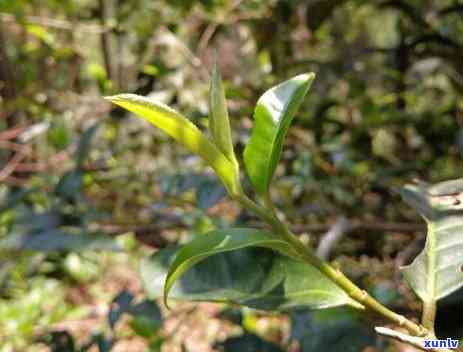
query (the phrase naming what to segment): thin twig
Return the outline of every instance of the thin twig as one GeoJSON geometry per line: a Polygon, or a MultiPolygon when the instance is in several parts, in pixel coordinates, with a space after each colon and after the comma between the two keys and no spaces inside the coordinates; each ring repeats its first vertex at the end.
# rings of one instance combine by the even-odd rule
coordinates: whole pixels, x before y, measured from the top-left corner
{"type": "Polygon", "coordinates": [[[231,6],[222,17],[223,18],[219,20],[214,22],[209,23],[209,24],[206,28],[202,34],[198,43],[197,49],[196,52],[199,53],[203,52],[207,47],[210,40],[213,36],[219,25],[223,24],[225,21],[229,16],[229,14],[239,7],[243,0],[237,0],[231,6]]]}
{"type": "Polygon", "coordinates": [[[350,231],[353,223],[344,217],[340,217],[322,237],[320,241],[316,252],[318,256],[326,260],[329,259],[330,254],[332,250],[341,239],[350,231]]]}
{"type": "Polygon", "coordinates": [[[1,182],[15,172],[16,168],[26,156],[28,154],[22,153],[16,153],[9,161],[0,171],[0,182],[1,182]]]}
{"type": "Polygon", "coordinates": [[[425,338],[411,336],[407,334],[391,329],[384,327],[375,327],[375,331],[380,335],[388,337],[404,343],[406,343],[424,351],[448,352],[454,352],[450,349],[442,348],[428,349],[424,347],[425,338]]]}
{"type": "Polygon", "coordinates": [[[50,157],[49,160],[37,162],[27,163],[22,163],[16,166],[16,172],[42,172],[46,171],[55,166],[59,166],[70,157],[72,153],[75,148],[69,148],[66,150],[64,150],[50,157]]]}
{"type": "MultiPolygon", "coordinates": [[[[101,48],[103,56],[103,60],[105,67],[107,78],[112,81],[114,77],[113,73],[112,56],[111,43],[110,32],[106,31],[100,33],[100,38],[101,48]]],[[[106,27],[106,21],[109,14],[108,7],[105,0],[98,0],[99,10],[99,18],[102,28],[106,27]]]]}
{"type": "Polygon", "coordinates": [[[7,130],[0,132],[0,140],[12,140],[14,139],[21,134],[21,133],[29,128],[28,126],[23,126],[21,127],[13,127],[7,130]]]}
{"type": "Polygon", "coordinates": [[[203,80],[208,82],[210,77],[209,72],[205,68],[203,63],[201,59],[193,53],[191,49],[176,35],[165,26],[164,25],[160,27],[160,32],[169,37],[169,39],[173,40],[177,47],[185,56],[190,62],[192,66],[198,69],[199,74],[203,80]]]}
{"type": "Polygon", "coordinates": [[[28,146],[18,143],[0,139],[0,149],[5,149],[14,151],[18,153],[30,154],[30,149],[28,146]]]}

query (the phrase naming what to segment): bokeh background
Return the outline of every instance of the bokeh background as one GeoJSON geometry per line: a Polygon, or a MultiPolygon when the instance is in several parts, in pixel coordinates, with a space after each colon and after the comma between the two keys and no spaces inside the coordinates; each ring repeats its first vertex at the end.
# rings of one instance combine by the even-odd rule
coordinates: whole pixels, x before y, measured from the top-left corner
{"type": "MultiPolygon", "coordinates": [[[[318,76],[290,130],[271,194],[293,228],[328,258],[338,263],[349,276],[395,310],[411,316],[419,316],[420,304],[401,278],[398,267],[407,263],[421,250],[425,236],[423,222],[392,190],[416,178],[434,182],[461,177],[463,164],[463,2],[448,0],[0,0],[0,351],[192,351],[408,351],[412,349],[373,336],[370,322],[347,311],[267,313],[227,305],[176,303],[170,311],[146,297],[138,275],[138,260],[160,248],[187,241],[195,235],[217,227],[258,222],[227,199],[224,190],[204,164],[153,127],[102,100],[105,95],[126,92],[149,95],[183,112],[203,130],[207,129],[209,74],[215,54],[224,78],[236,149],[239,156],[249,137],[254,103],[267,88],[295,75],[313,70],[318,76]],[[334,233],[338,241],[323,241],[334,233]]],[[[438,333],[444,336],[463,336],[463,292],[458,292],[439,305],[438,333]]]]}

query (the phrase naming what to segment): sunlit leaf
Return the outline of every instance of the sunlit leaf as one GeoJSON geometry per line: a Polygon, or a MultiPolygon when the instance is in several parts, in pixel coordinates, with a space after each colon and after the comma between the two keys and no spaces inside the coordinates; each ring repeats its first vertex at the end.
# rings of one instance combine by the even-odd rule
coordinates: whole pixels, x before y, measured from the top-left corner
{"type": "Polygon", "coordinates": [[[404,200],[418,211],[427,222],[428,231],[425,248],[414,261],[411,265],[402,268],[405,277],[419,297],[425,302],[433,302],[448,295],[463,286],[463,179],[439,183],[433,186],[423,183],[405,186],[400,192],[404,200]]]}
{"type": "Polygon", "coordinates": [[[262,195],[267,193],[268,189],[281,154],[284,139],[292,121],[306,94],[310,87],[315,75],[312,73],[297,76],[274,87],[264,93],[257,103],[254,114],[254,126],[252,132],[251,138],[244,151],[244,160],[247,172],[256,192],[262,195]]]}
{"type": "Polygon", "coordinates": [[[161,103],[152,100],[148,98],[132,94],[122,94],[105,98],[112,102],[145,119],[166,133],[173,138],[179,143],[185,146],[192,152],[198,155],[206,161],[208,165],[212,167],[227,189],[232,194],[238,193],[240,187],[236,170],[234,166],[220,150],[204,136],[196,126],[186,118],[171,108],[161,103]]]}
{"type": "Polygon", "coordinates": [[[217,146],[228,159],[237,167],[238,167],[234,152],[231,134],[229,117],[224,89],[220,73],[216,61],[212,74],[209,101],[209,126],[213,140],[217,146]]]}

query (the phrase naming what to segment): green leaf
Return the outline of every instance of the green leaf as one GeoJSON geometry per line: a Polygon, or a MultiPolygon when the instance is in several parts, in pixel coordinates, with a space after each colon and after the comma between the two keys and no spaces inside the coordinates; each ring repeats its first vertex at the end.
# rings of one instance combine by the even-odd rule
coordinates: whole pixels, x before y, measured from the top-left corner
{"type": "Polygon", "coordinates": [[[164,302],[167,307],[167,297],[172,286],[178,278],[194,265],[204,259],[215,254],[252,246],[263,247],[280,251],[291,256],[296,256],[288,243],[266,232],[260,230],[243,228],[233,228],[235,229],[217,230],[200,236],[181,248],[170,268],[166,280],[164,290],[164,302]]]}
{"type": "MultiPolygon", "coordinates": [[[[299,261],[265,248],[248,247],[226,252],[220,252],[192,265],[186,271],[169,290],[169,298],[181,300],[224,302],[234,303],[265,310],[285,310],[296,307],[304,307],[316,309],[345,305],[355,305],[343,290],[324,276],[315,268],[304,262],[299,261]]],[[[178,263],[182,249],[170,248],[160,251],[142,261],[140,270],[144,285],[149,295],[153,298],[157,298],[163,295],[164,282],[169,270],[169,266],[175,259],[178,263]]]]}
{"type": "Polygon", "coordinates": [[[404,276],[419,297],[425,302],[434,302],[448,295],[463,286],[463,193],[463,179],[439,183],[433,186],[425,183],[420,183],[416,185],[407,185],[399,191],[405,202],[414,207],[427,222],[428,230],[425,248],[415,259],[411,265],[402,268],[404,276]]]}
{"type": "Polygon", "coordinates": [[[255,109],[254,116],[255,121],[250,140],[244,151],[244,160],[247,172],[254,188],[258,194],[263,195],[267,194],[269,186],[281,154],[283,142],[292,120],[301,104],[315,77],[314,73],[310,73],[297,76],[274,87],[264,93],[258,101],[255,109]]]}
{"type": "Polygon", "coordinates": [[[132,94],[122,94],[105,98],[119,106],[143,118],[160,129],[206,161],[208,165],[212,167],[231,195],[240,193],[240,185],[237,172],[232,162],[212,143],[208,140],[194,124],[182,115],[171,108],[161,103],[152,100],[148,98],[132,94]]]}
{"type": "Polygon", "coordinates": [[[234,152],[229,119],[225,94],[221,77],[216,61],[214,67],[212,74],[209,101],[209,126],[213,140],[217,146],[222,152],[235,166],[238,170],[238,164],[234,152]]]}

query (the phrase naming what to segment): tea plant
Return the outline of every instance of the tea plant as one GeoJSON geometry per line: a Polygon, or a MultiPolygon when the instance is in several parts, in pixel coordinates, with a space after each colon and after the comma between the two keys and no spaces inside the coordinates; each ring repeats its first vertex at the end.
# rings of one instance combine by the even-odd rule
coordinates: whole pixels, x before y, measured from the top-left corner
{"type": "Polygon", "coordinates": [[[298,307],[321,309],[346,305],[363,312],[371,311],[386,319],[397,328],[375,327],[377,333],[423,348],[425,339],[436,338],[434,328],[437,301],[463,286],[463,221],[459,213],[463,206],[463,180],[457,180],[431,185],[422,182],[406,186],[399,190],[405,202],[417,210],[427,223],[428,231],[425,249],[409,266],[402,268],[405,278],[423,303],[422,321],[418,323],[389,309],[351,281],[340,269],[319,258],[313,249],[302,242],[279,217],[271,197],[270,187],[282,150],[284,140],[291,123],[315,77],[313,73],[301,74],[266,91],[257,102],[254,113],[254,126],[243,156],[245,169],[257,198],[252,200],[245,192],[240,179],[240,166],[234,152],[224,90],[219,72],[215,66],[211,79],[209,124],[210,138],[206,137],[193,123],[172,108],[147,98],[131,94],[124,94],[108,97],[109,101],[149,121],[200,157],[212,168],[227,190],[231,198],[268,225],[268,230],[252,228],[232,228],[216,230],[200,236],[178,249],[163,249],[142,262],[141,273],[147,289],[152,295],[163,295],[166,307],[170,298],[204,301],[231,302],[259,309],[282,310],[298,307]],[[163,271],[166,264],[170,265],[168,272],[163,271]]]}

